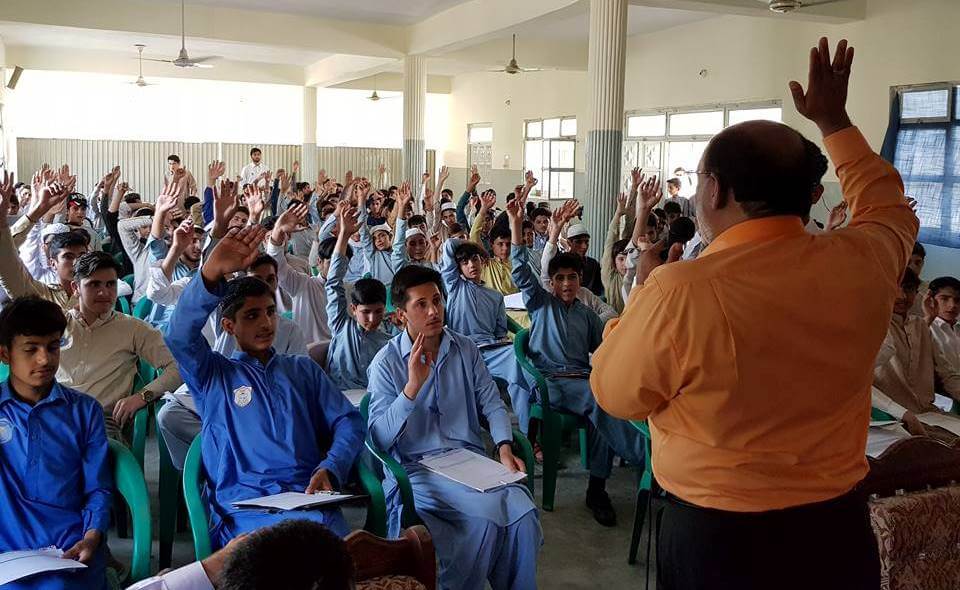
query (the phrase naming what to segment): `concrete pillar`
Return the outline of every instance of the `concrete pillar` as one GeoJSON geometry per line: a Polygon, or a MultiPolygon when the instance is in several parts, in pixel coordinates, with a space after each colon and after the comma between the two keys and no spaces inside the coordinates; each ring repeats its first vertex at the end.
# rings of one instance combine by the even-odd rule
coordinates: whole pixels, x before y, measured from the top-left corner
{"type": "Polygon", "coordinates": [[[586,135],[586,192],[584,200],[584,218],[591,235],[591,255],[599,258],[608,224],[614,213],[619,189],[623,132],[623,111],[628,0],[590,0],[588,71],[588,82],[590,89],[588,128],[586,135]]]}
{"type": "MultiPolygon", "coordinates": [[[[409,181],[415,198],[419,193],[422,175],[425,170],[426,161],[425,146],[425,113],[427,80],[426,57],[418,55],[405,56],[404,65],[403,119],[403,146],[402,153],[403,169],[400,181],[409,181]]],[[[396,176],[392,175],[395,184],[399,184],[396,176]]]]}
{"type": "Polygon", "coordinates": [[[301,166],[298,181],[314,183],[317,177],[318,171],[322,164],[318,164],[317,137],[317,87],[303,87],[303,127],[302,146],[300,162],[301,166]]]}

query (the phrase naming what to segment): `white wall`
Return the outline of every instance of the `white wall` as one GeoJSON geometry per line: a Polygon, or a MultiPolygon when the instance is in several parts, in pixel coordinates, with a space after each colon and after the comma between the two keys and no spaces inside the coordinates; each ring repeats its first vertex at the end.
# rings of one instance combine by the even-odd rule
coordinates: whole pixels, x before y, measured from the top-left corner
{"type": "MultiPolygon", "coordinates": [[[[848,106],[850,115],[878,151],[887,126],[890,87],[895,85],[960,79],[960,37],[954,30],[960,19],[960,0],[868,0],[866,20],[838,26],[779,18],[722,16],[628,39],[625,102],[626,110],[772,99],[783,100],[783,120],[819,142],[818,130],[795,113],[787,84],[793,78],[805,84],[809,49],[824,34],[834,43],[843,35],[857,48],[848,106]]],[[[472,122],[494,122],[494,168],[502,167],[504,153],[510,155],[510,168],[519,170],[522,163],[522,118],[577,114],[581,139],[588,128],[586,74],[573,72],[546,72],[507,79],[493,74],[458,75],[453,81],[447,159],[455,165],[465,165],[466,125],[472,122]],[[513,102],[509,108],[503,104],[507,97],[513,102]]],[[[929,246],[925,277],[960,273],[957,250],[929,246]]],[[[583,170],[584,144],[579,143],[577,168],[583,170]]],[[[837,191],[833,185],[829,193],[835,203],[837,191]]]]}

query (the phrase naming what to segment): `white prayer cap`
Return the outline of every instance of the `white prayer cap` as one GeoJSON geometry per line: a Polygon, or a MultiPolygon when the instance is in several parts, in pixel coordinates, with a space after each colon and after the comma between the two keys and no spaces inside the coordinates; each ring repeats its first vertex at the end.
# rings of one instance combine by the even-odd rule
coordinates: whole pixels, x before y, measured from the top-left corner
{"type": "Polygon", "coordinates": [[[393,231],[391,227],[387,224],[381,224],[373,227],[370,231],[371,236],[377,232],[382,231],[392,235],[393,231]]]}
{"type": "Polygon", "coordinates": [[[409,240],[413,237],[418,235],[426,237],[425,233],[419,228],[411,228],[406,230],[404,238],[405,240],[409,240]]]}
{"type": "Polygon", "coordinates": [[[71,227],[63,223],[53,223],[45,225],[42,229],[40,233],[42,241],[46,241],[47,238],[54,235],[64,233],[68,233],[73,230],[71,227]]]}
{"type": "Polygon", "coordinates": [[[451,202],[446,202],[448,203],[443,203],[441,206],[441,212],[447,211],[449,210],[456,211],[457,208],[455,204],[451,202]]]}
{"type": "Polygon", "coordinates": [[[586,227],[582,224],[574,224],[568,227],[566,238],[570,239],[585,235],[589,237],[589,232],[586,227]]]}

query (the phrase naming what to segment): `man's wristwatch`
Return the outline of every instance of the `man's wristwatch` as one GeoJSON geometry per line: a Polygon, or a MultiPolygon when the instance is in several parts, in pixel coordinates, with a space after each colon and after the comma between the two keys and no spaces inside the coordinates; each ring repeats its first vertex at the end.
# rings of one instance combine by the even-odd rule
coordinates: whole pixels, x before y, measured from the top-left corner
{"type": "Polygon", "coordinates": [[[156,397],[155,393],[147,389],[143,389],[138,392],[138,394],[144,403],[148,404],[154,401],[156,397]]]}

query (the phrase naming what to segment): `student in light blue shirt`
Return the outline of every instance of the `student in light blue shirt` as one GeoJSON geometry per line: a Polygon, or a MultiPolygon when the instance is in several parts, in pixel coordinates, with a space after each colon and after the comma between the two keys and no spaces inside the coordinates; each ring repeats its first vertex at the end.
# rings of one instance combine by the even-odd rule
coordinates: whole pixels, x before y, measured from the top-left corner
{"type": "Polygon", "coordinates": [[[408,265],[417,265],[429,268],[436,267],[428,258],[429,250],[429,244],[428,237],[425,231],[426,221],[423,216],[412,215],[408,206],[411,200],[409,188],[405,183],[400,192],[397,203],[398,213],[391,260],[395,272],[408,265]]]}
{"type": "MultiPolygon", "coordinates": [[[[512,471],[523,470],[523,463],[512,454],[510,418],[476,344],[444,326],[443,280],[435,270],[409,265],[395,274],[391,296],[407,329],[388,343],[375,358],[369,370],[370,413],[369,430],[373,442],[401,463],[410,477],[417,513],[432,534],[440,565],[440,588],[447,590],[481,590],[488,581],[494,590],[536,588],[536,558],[542,542],[542,533],[532,497],[524,484],[512,484],[482,493],[437,474],[418,464],[423,457],[459,448],[485,455],[480,422],[481,416],[487,420],[500,462],[512,471]]],[[[396,481],[388,475],[383,485],[388,504],[388,520],[391,536],[399,534],[402,510],[396,481]]]]}
{"type": "MultiPolygon", "coordinates": [[[[202,228],[193,226],[189,218],[184,219],[182,212],[175,209],[176,195],[159,195],[150,238],[147,243],[149,265],[163,265],[174,280],[192,276],[196,273],[200,262],[204,232],[202,228]],[[167,215],[171,216],[170,222],[171,244],[163,237],[164,219],[167,215]],[[174,256],[169,256],[172,249],[174,256]]],[[[146,321],[163,332],[173,312],[173,306],[158,305],[154,304],[146,321]]]]}
{"type": "Polygon", "coordinates": [[[361,211],[360,240],[360,247],[364,264],[364,271],[373,278],[386,285],[391,284],[394,272],[391,247],[393,231],[389,225],[384,224],[371,227],[364,221],[366,214],[361,211]]]}
{"type": "Polygon", "coordinates": [[[208,479],[212,544],[219,548],[238,535],[288,518],[306,518],[320,522],[342,536],[349,530],[339,508],[277,513],[235,508],[232,503],[287,491],[310,492],[337,489],[345,484],[363,440],[363,425],[358,412],[309,357],[277,354],[273,347],[277,321],[275,296],[267,284],[258,278],[244,277],[227,284],[224,277],[248,267],[257,256],[266,231],[258,225],[232,229],[221,239],[185,290],[166,333],[166,340],[178,363],[202,417],[203,465],[208,479]],[[235,336],[239,350],[229,359],[212,351],[202,333],[204,323],[219,304],[223,329],[235,336]]]}
{"type": "Polygon", "coordinates": [[[473,242],[451,239],[443,245],[441,273],[448,297],[447,318],[448,326],[455,331],[468,337],[477,345],[492,376],[506,382],[513,410],[517,416],[520,430],[526,434],[528,428],[531,386],[515,355],[512,341],[507,338],[507,318],[503,295],[498,291],[484,286],[481,276],[482,270],[487,261],[487,253],[480,245],[473,242]]]}
{"type": "Polygon", "coordinates": [[[355,232],[359,223],[356,217],[356,210],[342,203],[337,212],[340,228],[325,285],[327,296],[327,316],[332,338],[327,356],[328,373],[336,385],[343,390],[367,390],[367,369],[374,357],[391,337],[379,329],[385,314],[386,300],[386,287],[374,278],[361,279],[354,284],[348,307],[343,281],[347,268],[349,236],[355,232]]]}
{"type": "MultiPolygon", "coordinates": [[[[642,436],[629,422],[611,417],[598,407],[590,389],[590,354],[600,345],[604,326],[597,314],[578,300],[583,268],[583,258],[571,253],[559,254],[550,261],[548,268],[552,292],[545,289],[528,264],[528,251],[524,243],[522,228],[523,198],[507,203],[512,235],[512,278],[521,292],[532,323],[529,341],[530,358],[539,371],[547,378],[552,404],[563,410],[583,416],[591,422],[588,463],[591,473],[585,502],[599,524],[613,527],[616,523],[615,512],[604,486],[612,471],[614,453],[640,469],[644,466],[645,454],[642,436]]],[[[571,207],[562,223],[569,221],[576,211],[571,207]]]]}
{"type": "Polygon", "coordinates": [[[112,485],[102,407],[94,398],[59,384],[55,378],[59,363],[61,341],[67,324],[64,314],[57,304],[32,296],[15,299],[0,312],[0,360],[9,365],[10,377],[0,385],[0,553],[54,547],[64,551],[64,558],[80,560],[87,568],[38,575],[3,585],[4,590],[49,589],[82,590],[107,588],[105,569],[108,556],[105,540],[108,527],[112,485]]]}

